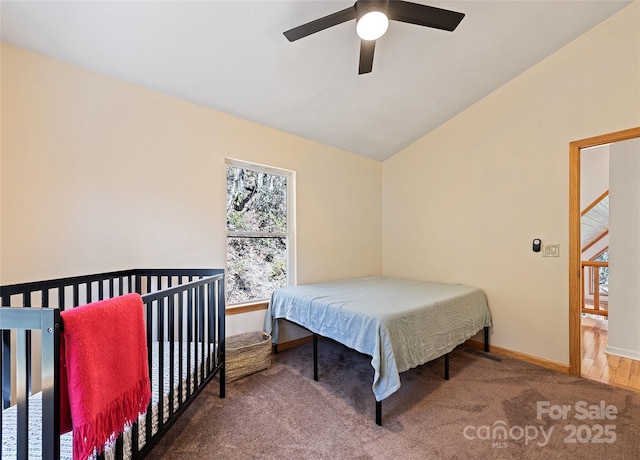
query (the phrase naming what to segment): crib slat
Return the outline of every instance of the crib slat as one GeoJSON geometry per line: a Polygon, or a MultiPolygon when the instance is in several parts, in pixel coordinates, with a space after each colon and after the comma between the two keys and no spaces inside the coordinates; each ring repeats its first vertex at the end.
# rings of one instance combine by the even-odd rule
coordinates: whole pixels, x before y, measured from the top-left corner
{"type": "Polygon", "coordinates": [[[2,369],[2,377],[0,378],[0,382],[2,390],[2,406],[0,409],[0,433],[3,433],[3,414],[5,407],[4,394],[5,396],[5,383],[4,379],[5,371],[3,363],[6,361],[4,349],[4,331],[0,331],[0,336],[2,339],[2,349],[0,352],[0,369],[2,369]]]}
{"type": "MultiPolygon", "coordinates": [[[[184,293],[179,293],[178,302],[178,355],[179,357],[178,370],[181,380],[183,375],[184,370],[183,357],[183,331],[184,323],[183,319],[184,313],[184,293]]],[[[179,385],[178,390],[178,395],[180,403],[182,404],[183,398],[183,385],[179,385]]]]}
{"type": "Polygon", "coordinates": [[[210,372],[215,366],[215,358],[216,354],[210,352],[211,345],[215,343],[214,336],[216,328],[216,319],[215,312],[213,307],[215,304],[215,294],[214,285],[209,284],[206,287],[208,295],[208,319],[209,323],[208,327],[207,348],[207,371],[210,372]]]}
{"type": "Polygon", "coordinates": [[[218,361],[215,366],[221,365],[221,368],[219,374],[219,398],[225,398],[226,392],[226,374],[225,368],[226,364],[225,347],[225,317],[226,313],[225,290],[225,284],[224,279],[217,281],[216,282],[218,286],[218,294],[216,307],[217,309],[218,320],[217,343],[217,355],[218,361]]]}
{"type": "MultiPolygon", "coordinates": [[[[174,301],[174,295],[170,295],[168,298],[168,319],[167,317],[168,329],[169,355],[169,400],[169,417],[173,416],[174,410],[174,397],[176,380],[175,379],[175,334],[174,309],[175,308],[174,301]]],[[[179,380],[183,377],[179,374],[178,379],[179,380]]],[[[169,287],[171,287],[171,283],[169,280],[169,287]]]]}
{"type": "Polygon", "coordinates": [[[120,459],[124,458],[124,449],[123,434],[121,433],[116,440],[115,451],[115,457],[116,459],[120,459]]]}
{"type": "Polygon", "coordinates": [[[193,364],[194,368],[193,385],[194,391],[198,384],[198,374],[199,370],[198,361],[199,350],[197,344],[198,346],[199,334],[199,320],[200,316],[199,311],[199,288],[195,288],[194,291],[194,333],[193,340],[194,344],[193,349],[193,364]]]}
{"type": "MultiPolygon", "coordinates": [[[[131,440],[131,452],[139,452],[139,422],[137,418],[136,420],[132,426],[131,435],[132,435],[131,440]]],[[[147,413],[149,413],[149,409],[148,408],[147,413]]]]}
{"type": "Polygon", "coordinates": [[[73,300],[73,306],[74,308],[78,306],[79,306],[79,285],[78,283],[74,283],[72,286],[73,300]]]}
{"type": "MultiPolygon", "coordinates": [[[[0,367],[2,375],[1,383],[2,391],[2,410],[9,406],[10,402],[11,383],[9,378],[10,374],[10,351],[9,347],[10,343],[10,331],[3,331],[0,334],[2,343],[1,344],[2,348],[0,354],[0,367]]],[[[2,295],[0,298],[1,306],[10,306],[10,296],[2,295]]],[[[0,414],[0,431],[2,423],[1,412],[0,414]]]]}
{"type": "MultiPolygon", "coordinates": [[[[152,344],[153,336],[153,301],[149,301],[145,303],[146,315],[146,334],[148,354],[148,366],[150,379],[152,378],[151,371],[153,364],[152,344]]],[[[152,412],[152,402],[150,402],[145,419],[145,429],[146,433],[145,437],[147,444],[151,438],[152,428],[152,417],[148,415],[152,412]]]]}
{"type": "Polygon", "coordinates": [[[60,458],[60,401],[58,397],[60,390],[60,371],[58,358],[60,353],[59,333],[60,323],[60,311],[56,309],[41,309],[42,319],[41,364],[42,374],[42,445],[44,457],[52,460],[60,458]]]}
{"type": "MultiPolygon", "coordinates": [[[[32,362],[31,343],[31,330],[27,329],[25,332],[25,343],[24,341],[25,348],[24,357],[25,361],[26,377],[25,381],[27,386],[25,386],[27,397],[32,395],[32,385],[31,366],[32,362]]],[[[31,292],[23,294],[23,308],[31,308],[31,292]]]]}
{"type": "MultiPolygon", "coordinates": [[[[190,373],[191,372],[192,354],[192,349],[190,345],[193,341],[193,293],[194,289],[189,289],[187,295],[187,340],[188,344],[187,353],[187,372],[190,373]]],[[[187,386],[186,393],[188,399],[191,394],[192,385],[191,378],[187,378],[187,386]]]]}
{"type": "Polygon", "coordinates": [[[27,331],[19,328],[16,332],[16,383],[17,415],[17,460],[28,460],[28,422],[29,418],[27,394],[29,370],[27,366],[27,331]]]}
{"type": "MultiPolygon", "coordinates": [[[[157,310],[157,319],[158,325],[157,330],[158,354],[158,370],[159,368],[158,377],[158,387],[161,393],[164,391],[164,328],[165,326],[164,321],[165,297],[157,300],[156,304],[157,310]]],[[[158,403],[158,430],[164,425],[164,414],[165,410],[164,403],[164,398],[160,396],[158,403]]]]}
{"type": "Polygon", "coordinates": [[[199,297],[198,301],[199,315],[199,336],[198,338],[200,346],[201,353],[200,368],[200,374],[196,373],[196,377],[198,377],[198,384],[195,386],[198,387],[203,380],[205,375],[205,340],[204,333],[205,319],[204,315],[205,309],[205,290],[204,286],[199,286],[199,297]]]}
{"type": "Polygon", "coordinates": [[[11,342],[10,330],[2,330],[2,351],[1,355],[2,377],[2,409],[8,408],[10,404],[11,392],[11,350],[10,346],[11,342]]]}
{"type": "Polygon", "coordinates": [[[200,371],[200,362],[199,364],[200,352],[199,341],[201,340],[200,333],[200,320],[201,316],[200,311],[200,302],[201,292],[200,287],[194,288],[194,303],[193,332],[193,366],[194,370],[193,379],[193,391],[198,387],[198,378],[200,371]]]}
{"type": "Polygon", "coordinates": [[[57,288],[58,292],[58,308],[62,311],[66,310],[65,309],[65,297],[64,286],[61,286],[57,288]]]}

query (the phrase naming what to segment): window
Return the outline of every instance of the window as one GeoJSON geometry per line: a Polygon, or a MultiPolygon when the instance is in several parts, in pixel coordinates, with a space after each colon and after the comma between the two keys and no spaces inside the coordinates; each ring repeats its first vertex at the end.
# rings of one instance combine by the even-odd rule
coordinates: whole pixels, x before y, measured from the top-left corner
{"type": "MultiPolygon", "coordinates": [[[[599,288],[599,294],[606,296],[608,295],[609,267],[591,267],[591,271],[598,270],[599,288]]],[[[603,262],[609,262],[609,256],[608,247],[595,257],[591,259],[592,261],[603,262]]],[[[591,273],[590,294],[593,294],[595,290],[593,273],[591,273]]]]}
{"type": "Polygon", "coordinates": [[[269,299],[274,289],[295,284],[295,267],[294,208],[293,204],[294,172],[233,160],[227,160],[227,198],[226,207],[227,229],[227,303],[231,305],[269,299]]]}

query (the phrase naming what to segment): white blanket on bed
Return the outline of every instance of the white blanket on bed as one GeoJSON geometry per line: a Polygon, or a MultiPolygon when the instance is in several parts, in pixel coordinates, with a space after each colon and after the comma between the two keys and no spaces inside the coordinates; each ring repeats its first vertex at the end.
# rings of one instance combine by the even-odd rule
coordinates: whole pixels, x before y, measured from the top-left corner
{"type": "Polygon", "coordinates": [[[384,277],[369,277],[277,289],[272,296],[265,321],[265,331],[271,334],[275,344],[278,340],[278,328],[277,319],[282,318],[298,324],[320,335],[331,338],[362,353],[372,356],[371,363],[374,369],[373,391],[377,401],[381,401],[400,388],[400,373],[446,354],[487,326],[491,326],[491,319],[484,291],[470,286],[414,281],[384,277]]]}

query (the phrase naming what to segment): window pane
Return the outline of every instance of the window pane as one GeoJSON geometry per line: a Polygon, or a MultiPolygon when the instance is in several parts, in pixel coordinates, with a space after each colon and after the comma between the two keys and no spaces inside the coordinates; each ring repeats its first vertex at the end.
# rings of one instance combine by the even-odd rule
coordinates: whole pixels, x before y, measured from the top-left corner
{"type": "Polygon", "coordinates": [[[227,170],[227,229],[233,231],[262,232],[286,232],[286,213],[287,209],[286,196],[286,177],[229,166],[227,170]]]}
{"type": "Polygon", "coordinates": [[[609,261],[609,254],[608,249],[601,254],[593,259],[595,261],[609,261]]]}
{"type": "Polygon", "coordinates": [[[264,238],[228,237],[227,260],[227,303],[232,304],[257,300],[266,300],[270,298],[272,292],[277,288],[286,286],[287,273],[286,255],[286,238],[264,238]]]}
{"type": "MultiPolygon", "coordinates": [[[[609,268],[607,267],[599,267],[599,278],[600,294],[608,295],[608,290],[609,268]]],[[[608,249],[601,254],[597,257],[592,260],[596,261],[609,261],[609,254],[608,249]]]]}

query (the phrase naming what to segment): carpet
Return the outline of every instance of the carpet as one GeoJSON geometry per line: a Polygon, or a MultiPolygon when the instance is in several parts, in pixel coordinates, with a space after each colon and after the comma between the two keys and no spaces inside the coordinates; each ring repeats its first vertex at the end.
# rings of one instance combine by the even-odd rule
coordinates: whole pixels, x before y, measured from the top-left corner
{"type": "Polygon", "coordinates": [[[640,393],[554,372],[525,362],[458,347],[450,356],[450,381],[443,380],[444,359],[439,359],[401,374],[401,389],[382,402],[382,426],[375,425],[375,401],[371,388],[373,373],[370,358],[325,338],[319,342],[319,382],[313,380],[312,344],[307,344],[273,355],[273,364],[269,369],[230,383],[225,400],[217,398],[218,384],[214,381],[204,390],[151,452],[149,458],[166,460],[213,459],[416,459],[640,459],[640,393]]]}

